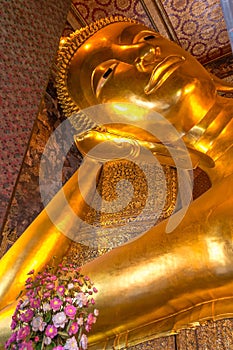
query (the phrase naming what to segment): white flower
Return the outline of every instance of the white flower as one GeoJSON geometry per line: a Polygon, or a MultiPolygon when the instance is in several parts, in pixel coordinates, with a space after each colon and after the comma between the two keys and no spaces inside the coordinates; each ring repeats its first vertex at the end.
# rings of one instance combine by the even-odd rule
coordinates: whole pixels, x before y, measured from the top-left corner
{"type": "Polygon", "coordinates": [[[45,345],[49,345],[51,342],[52,341],[50,337],[45,337],[44,339],[44,343],[45,345]]]}
{"type": "Polygon", "coordinates": [[[74,284],[73,283],[69,283],[68,285],[68,289],[72,289],[74,286],[74,284]]]}
{"type": "Polygon", "coordinates": [[[48,303],[43,303],[43,311],[45,312],[51,310],[50,304],[48,303]]]}
{"type": "Polygon", "coordinates": [[[67,350],[79,350],[77,342],[74,336],[71,338],[67,339],[66,344],[65,342],[64,349],[67,350]]]}
{"type": "Polygon", "coordinates": [[[34,317],[33,318],[31,323],[32,327],[32,330],[35,332],[39,331],[38,330],[42,332],[44,329],[46,325],[46,322],[43,322],[43,318],[40,316],[36,316],[34,317]]]}
{"type": "Polygon", "coordinates": [[[98,309],[94,309],[94,315],[97,316],[99,315],[99,310],[98,309]]]}
{"type": "Polygon", "coordinates": [[[87,336],[84,334],[82,334],[80,342],[80,346],[81,346],[83,350],[86,350],[87,348],[87,336]]]}
{"type": "Polygon", "coordinates": [[[22,304],[20,305],[20,309],[25,309],[23,308],[29,304],[29,299],[25,299],[27,300],[24,300],[22,304]]]}
{"type": "Polygon", "coordinates": [[[67,320],[66,316],[64,312],[60,312],[56,314],[52,317],[52,318],[54,325],[57,329],[59,327],[63,328],[65,327],[65,323],[67,320]]]}
{"type": "Polygon", "coordinates": [[[83,324],[83,317],[81,317],[77,319],[77,322],[79,326],[82,326],[83,324]]]}
{"type": "Polygon", "coordinates": [[[80,308],[87,305],[88,301],[87,297],[86,296],[83,292],[79,292],[81,293],[77,293],[74,299],[74,303],[76,303],[80,308]]]}

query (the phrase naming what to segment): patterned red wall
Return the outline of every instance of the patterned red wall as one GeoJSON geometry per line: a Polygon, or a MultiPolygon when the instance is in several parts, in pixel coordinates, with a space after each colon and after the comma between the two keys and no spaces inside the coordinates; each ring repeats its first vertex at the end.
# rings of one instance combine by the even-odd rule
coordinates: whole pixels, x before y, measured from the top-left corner
{"type": "Polygon", "coordinates": [[[2,169],[0,175],[1,198],[0,225],[1,225],[16,182],[27,146],[32,130],[33,124],[37,116],[40,101],[48,81],[50,69],[66,19],[68,10],[70,5],[70,0],[33,0],[29,1],[23,0],[1,0],[1,50],[0,54],[1,58],[1,97],[0,101],[1,109],[1,165],[2,169]]]}

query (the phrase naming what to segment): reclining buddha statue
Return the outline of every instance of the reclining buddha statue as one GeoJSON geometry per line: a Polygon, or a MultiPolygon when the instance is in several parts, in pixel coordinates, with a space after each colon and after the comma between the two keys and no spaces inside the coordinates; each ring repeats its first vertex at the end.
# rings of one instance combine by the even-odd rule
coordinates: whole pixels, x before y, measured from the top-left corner
{"type": "MultiPolygon", "coordinates": [[[[84,129],[76,138],[76,145],[85,156],[93,149],[111,139],[116,144],[137,144],[159,159],[168,177],[172,175],[175,180],[167,181],[167,192],[175,196],[174,216],[185,209],[182,219],[168,232],[167,227],[169,219],[165,214],[161,214],[160,220],[151,227],[144,226],[145,219],[135,220],[134,231],[138,225],[141,231],[132,238],[114,245],[113,249],[83,266],[82,271],[90,276],[99,290],[96,300],[100,315],[89,336],[90,349],[112,349],[116,344],[121,348],[163,335],[169,334],[207,319],[219,319],[233,316],[233,220],[232,212],[233,150],[233,125],[232,121],[233,101],[229,98],[223,97],[219,93],[233,90],[228,84],[209,74],[196,59],[176,44],[164,38],[158,33],[133,20],[121,17],[112,17],[98,21],[62,40],[58,58],[58,95],[67,117],[77,113],[75,124],[84,125],[84,129]],[[184,205],[178,193],[173,193],[171,187],[181,179],[177,176],[183,156],[179,149],[176,153],[181,159],[175,159],[167,146],[171,143],[177,144],[177,138],[183,143],[191,161],[185,170],[189,173],[197,167],[207,174],[211,183],[211,188],[196,199],[184,205]],[[101,106],[106,106],[105,112],[115,108],[123,110],[119,120],[109,117],[109,122],[101,116],[101,106]],[[88,114],[93,106],[100,106],[100,110],[96,107],[94,116],[88,114]],[[159,133],[152,132],[158,123],[159,133]],[[160,127],[161,123],[166,125],[164,129],[160,127]]],[[[39,270],[55,255],[60,261],[66,254],[72,242],[72,236],[75,228],[77,235],[74,241],[79,242],[79,229],[73,217],[78,216],[92,224],[96,220],[96,212],[86,202],[74,175],[57,194],[1,260],[0,298],[2,337],[7,337],[9,320],[16,297],[22,288],[28,271],[32,269],[39,270]],[[66,201],[62,201],[61,190],[65,193],[66,201]],[[71,207],[75,215],[71,215],[67,206],[71,207]]],[[[93,156],[85,169],[84,193],[92,187],[91,172],[95,173],[94,178],[101,182],[102,195],[106,197],[112,178],[106,175],[115,167],[119,171],[132,173],[146,197],[150,185],[143,185],[143,176],[138,169],[140,164],[128,171],[130,161],[118,158],[105,163],[97,176],[94,169],[99,160],[93,156]]],[[[124,219],[131,224],[123,210],[120,216],[113,211],[109,221],[103,215],[100,219],[100,234],[116,225],[120,239],[124,231],[124,219]]],[[[138,217],[136,197],[130,214],[138,217]]],[[[146,152],[144,161],[150,158],[146,152]]]]}

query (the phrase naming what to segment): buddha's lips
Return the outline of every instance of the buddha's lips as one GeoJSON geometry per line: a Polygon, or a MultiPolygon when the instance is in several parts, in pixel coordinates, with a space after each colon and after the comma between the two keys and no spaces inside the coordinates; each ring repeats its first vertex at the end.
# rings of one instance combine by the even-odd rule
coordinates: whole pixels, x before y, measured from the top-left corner
{"type": "Polygon", "coordinates": [[[144,89],[144,91],[147,95],[150,94],[160,87],[173,73],[185,60],[185,58],[181,56],[168,56],[155,67],[152,72],[150,79],[148,83],[144,89]]]}

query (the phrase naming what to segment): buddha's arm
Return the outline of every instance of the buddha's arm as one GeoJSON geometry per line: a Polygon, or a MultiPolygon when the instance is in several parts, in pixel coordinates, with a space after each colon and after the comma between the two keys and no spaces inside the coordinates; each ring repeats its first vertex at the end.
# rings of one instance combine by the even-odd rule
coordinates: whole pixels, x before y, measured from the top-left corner
{"type": "Polygon", "coordinates": [[[149,326],[156,324],[155,332],[162,334],[176,327],[178,322],[186,324],[206,318],[233,314],[232,298],[229,311],[229,301],[233,296],[233,242],[232,238],[233,228],[232,206],[233,208],[232,185],[233,177],[232,175],[193,202],[181,224],[170,234],[165,233],[166,222],[161,223],[139,238],[110,252],[85,266],[82,271],[90,276],[99,290],[96,299],[96,306],[101,312],[90,339],[91,344],[97,343],[95,349],[101,349],[100,343],[108,338],[113,341],[116,335],[120,333],[124,344],[124,332],[127,336],[130,344],[130,339],[134,341],[137,336],[143,339],[152,331],[149,326]],[[216,300],[222,303],[220,310],[215,310],[216,300]],[[145,327],[144,333],[140,332],[141,327],[145,327]],[[185,320],[180,321],[183,312],[185,320]],[[228,301],[228,307],[223,303],[228,301]]]}
{"type": "MultiPolygon", "coordinates": [[[[23,288],[28,272],[33,269],[37,271],[41,270],[50,259],[54,256],[58,259],[62,258],[65,254],[71,242],[70,238],[78,241],[78,227],[77,216],[85,216],[85,210],[88,209],[81,195],[77,184],[78,178],[76,172],[63,188],[58,193],[47,206],[3,257],[0,261],[0,310],[4,308],[15,300],[18,295],[23,288]],[[67,198],[64,200],[63,192],[67,198]]],[[[90,186],[93,186],[93,179],[91,172],[96,173],[95,169],[96,163],[92,162],[90,165],[85,176],[85,186],[82,190],[88,192],[90,186]]]]}
{"type": "MultiPolygon", "coordinates": [[[[100,311],[100,315],[89,340],[91,344],[98,343],[92,348],[99,349],[108,337],[111,345],[117,334],[127,334],[128,340],[133,342],[137,337],[142,338],[154,333],[163,334],[177,326],[177,322],[181,322],[178,316],[186,315],[185,324],[207,317],[226,315],[233,314],[232,301],[230,305],[230,311],[225,305],[215,312],[213,306],[213,300],[226,301],[232,297],[233,283],[233,244],[232,237],[233,227],[232,208],[233,204],[232,189],[233,175],[217,185],[192,203],[182,223],[170,234],[165,234],[166,221],[155,227],[137,239],[112,251],[84,266],[82,272],[90,276],[99,290],[96,296],[96,306],[100,311]],[[159,325],[152,330],[147,328],[155,324],[159,325]],[[194,311],[200,306],[204,308],[198,310],[196,315],[194,311]]],[[[0,315],[0,325],[9,323],[10,312],[6,309],[0,315]]],[[[6,329],[1,336],[3,338],[8,336],[10,330],[6,329]]],[[[33,267],[31,259],[26,269],[33,267]]],[[[125,343],[124,335],[121,339],[125,343]]],[[[45,259],[41,258],[43,264],[45,259]]]]}

